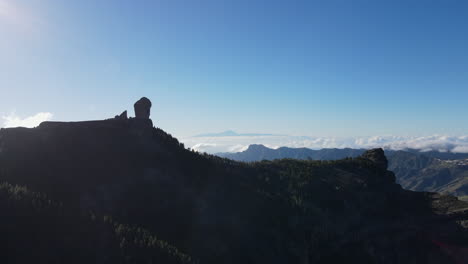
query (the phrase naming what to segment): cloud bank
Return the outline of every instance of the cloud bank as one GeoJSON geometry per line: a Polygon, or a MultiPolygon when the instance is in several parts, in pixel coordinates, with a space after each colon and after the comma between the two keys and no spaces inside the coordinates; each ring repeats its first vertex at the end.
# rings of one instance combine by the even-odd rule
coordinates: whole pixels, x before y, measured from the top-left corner
{"type": "Polygon", "coordinates": [[[7,128],[12,127],[25,127],[30,128],[38,126],[41,122],[48,121],[52,119],[53,115],[52,113],[46,112],[41,112],[31,116],[25,118],[21,118],[14,113],[11,113],[10,115],[2,117],[3,121],[3,127],[7,128]]]}
{"type": "Polygon", "coordinates": [[[437,135],[416,137],[394,136],[380,136],[344,138],[328,137],[290,136],[280,135],[273,135],[271,136],[243,136],[211,137],[192,137],[180,139],[184,144],[189,147],[200,152],[214,153],[223,152],[237,152],[245,150],[251,144],[262,144],[268,147],[273,148],[283,147],[320,149],[325,148],[370,148],[381,147],[385,149],[401,150],[406,149],[418,149],[422,151],[430,151],[432,150],[444,152],[449,152],[468,153],[468,136],[455,136],[437,135]]]}

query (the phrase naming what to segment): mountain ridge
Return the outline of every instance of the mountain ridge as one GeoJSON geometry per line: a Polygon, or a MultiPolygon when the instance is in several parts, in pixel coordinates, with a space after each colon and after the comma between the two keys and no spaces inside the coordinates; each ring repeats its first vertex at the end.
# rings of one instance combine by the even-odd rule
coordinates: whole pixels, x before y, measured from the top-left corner
{"type": "MultiPolygon", "coordinates": [[[[389,160],[389,168],[396,173],[397,181],[405,188],[410,190],[439,192],[459,196],[464,196],[468,195],[468,167],[463,165],[466,158],[468,158],[468,153],[462,153],[438,152],[434,151],[422,152],[416,149],[408,149],[404,150],[384,150],[389,160]]],[[[286,158],[324,160],[334,160],[349,157],[356,157],[367,151],[364,149],[352,149],[348,148],[342,149],[335,148],[315,150],[306,148],[297,148],[281,147],[276,149],[272,149],[261,145],[253,144],[248,147],[246,151],[234,153],[217,153],[216,155],[240,161],[245,161],[249,162],[263,160],[270,160],[286,158]]]]}
{"type": "MultiPolygon", "coordinates": [[[[97,258],[87,259],[88,263],[146,263],[170,258],[176,264],[182,258],[204,263],[336,263],[345,261],[359,263],[407,263],[411,258],[420,262],[451,263],[455,257],[443,252],[432,240],[437,240],[449,245],[463,247],[467,235],[464,226],[468,205],[453,198],[432,193],[417,193],[403,190],[395,181],[395,175],[379,162],[385,157],[381,151],[362,156],[334,161],[293,160],[289,159],[244,163],[188,150],[178,140],[162,130],[131,119],[70,123],[45,123],[34,129],[17,128],[0,130],[0,181],[46,195],[78,217],[66,220],[58,208],[52,207],[52,214],[33,214],[29,221],[40,223],[37,230],[29,230],[29,235],[41,234],[36,241],[43,244],[43,255],[39,259],[25,252],[18,256],[16,251],[6,252],[11,260],[23,259],[44,262],[56,261],[59,254],[67,262],[74,262],[65,252],[83,253],[87,239],[95,239],[111,246],[101,253],[88,248],[97,258]],[[47,240],[38,230],[43,229],[53,233],[54,229],[46,221],[70,223],[63,232],[75,225],[84,228],[90,224],[79,215],[87,215],[88,219],[113,219],[96,226],[96,237],[79,237],[73,247],[60,236],[54,244],[43,243],[47,240]],[[173,259],[162,246],[160,255],[143,250],[149,241],[166,243],[187,257],[173,259]],[[64,244],[58,252],[55,244],[64,244]],[[119,235],[116,241],[111,234],[119,235]],[[402,241],[412,246],[408,248],[402,241]]],[[[29,212],[28,208],[13,202],[14,190],[4,198],[1,210],[29,212]]],[[[0,238],[2,246],[22,239],[21,233],[12,233],[9,237],[0,238]]],[[[20,215],[12,214],[8,224],[18,222],[20,215]]]]}

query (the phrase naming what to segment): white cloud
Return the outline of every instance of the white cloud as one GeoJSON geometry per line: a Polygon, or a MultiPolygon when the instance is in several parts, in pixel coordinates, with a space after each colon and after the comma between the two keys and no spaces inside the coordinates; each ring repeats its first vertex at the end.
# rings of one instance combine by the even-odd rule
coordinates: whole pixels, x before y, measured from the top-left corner
{"type": "Polygon", "coordinates": [[[12,127],[27,127],[29,128],[38,126],[41,122],[47,121],[52,119],[53,115],[52,113],[46,112],[41,112],[31,116],[25,118],[21,118],[14,113],[12,113],[7,116],[3,116],[2,118],[4,122],[4,126],[5,128],[12,127]]]}
{"type": "Polygon", "coordinates": [[[217,145],[212,143],[200,143],[190,146],[190,148],[196,151],[201,152],[208,152],[210,150],[215,151],[217,145]]]}
{"type": "Polygon", "coordinates": [[[350,138],[326,137],[290,136],[284,135],[274,135],[270,136],[241,136],[233,137],[229,136],[225,137],[192,137],[180,139],[186,146],[194,148],[201,152],[215,153],[218,152],[237,152],[245,150],[251,144],[262,144],[270,148],[287,147],[299,148],[303,147],[312,149],[331,148],[370,148],[381,147],[387,149],[399,150],[411,148],[425,151],[434,150],[446,152],[448,151],[468,153],[468,136],[455,136],[437,135],[416,137],[394,136],[348,137],[350,138]]]}
{"type": "Polygon", "coordinates": [[[456,146],[453,150],[452,148],[452,152],[459,153],[468,153],[468,146],[456,146]]]}
{"type": "Polygon", "coordinates": [[[240,152],[245,151],[248,147],[248,145],[243,145],[239,144],[237,145],[231,146],[229,147],[227,152],[240,152]]]}

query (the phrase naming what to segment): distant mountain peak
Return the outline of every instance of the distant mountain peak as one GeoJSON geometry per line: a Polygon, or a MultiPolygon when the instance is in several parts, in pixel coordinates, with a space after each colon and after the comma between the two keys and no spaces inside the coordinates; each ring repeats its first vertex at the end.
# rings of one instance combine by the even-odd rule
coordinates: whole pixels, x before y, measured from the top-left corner
{"type": "Polygon", "coordinates": [[[239,134],[232,130],[226,130],[226,131],[219,133],[226,136],[238,136],[239,134]]]}
{"type": "Polygon", "coordinates": [[[261,144],[251,144],[246,151],[254,151],[265,150],[269,150],[271,149],[261,144]]]}
{"type": "Polygon", "coordinates": [[[244,136],[248,137],[261,136],[273,136],[273,134],[269,134],[253,133],[238,133],[232,130],[228,130],[223,132],[217,133],[211,133],[199,134],[193,137],[229,137],[244,136]]]}
{"type": "Polygon", "coordinates": [[[207,133],[195,135],[194,137],[219,137],[234,136],[238,136],[239,134],[232,130],[225,130],[227,131],[216,133],[207,133]]]}

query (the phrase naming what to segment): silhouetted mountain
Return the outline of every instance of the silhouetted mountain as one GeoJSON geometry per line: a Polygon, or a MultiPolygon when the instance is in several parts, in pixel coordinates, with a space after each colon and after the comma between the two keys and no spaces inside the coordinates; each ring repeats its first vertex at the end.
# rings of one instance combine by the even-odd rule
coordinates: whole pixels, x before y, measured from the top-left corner
{"type": "Polygon", "coordinates": [[[333,161],[294,160],[290,159],[244,163],[187,150],[177,139],[152,125],[151,120],[118,118],[112,120],[71,123],[47,122],[34,129],[17,128],[0,130],[0,182],[0,199],[1,257],[3,263],[284,263],[456,263],[467,255],[455,250],[466,246],[468,239],[467,231],[468,205],[452,197],[429,193],[418,193],[404,190],[396,183],[394,174],[387,170],[383,151],[348,150],[353,155],[360,151],[362,156],[333,161]]]}
{"type": "MultiPolygon", "coordinates": [[[[468,196],[468,161],[463,159],[468,159],[468,153],[435,152],[437,151],[422,152],[414,149],[409,149],[404,151],[400,151],[386,150],[389,164],[389,170],[395,172],[398,182],[403,188],[416,191],[428,191],[444,193],[459,196],[468,196]]],[[[362,149],[325,149],[315,150],[304,148],[291,148],[283,147],[276,149],[271,149],[261,145],[250,145],[248,149],[242,152],[234,153],[218,153],[219,156],[239,161],[250,161],[271,160],[289,158],[307,160],[307,159],[320,160],[333,160],[342,159],[346,157],[356,157],[362,154],[366,150],[362,149]]]]}
{"type": "Polygon", "coordinates": [[[365,149],[353,149],[349,148],[339,149],[334,148],[315,150],[307,148],[295,148],[281,147],[276,149],[272,149],[258,144],[251,144],[246,151],[234,153],[218,153],[215,155],[238,161],[250,162],[254,161],[269,160],[282,159],[287,158],[308,160],[306,159],[319,160],[333,160],[342,159],[348,157],[356,157],[364,153],[365,149]]]}

